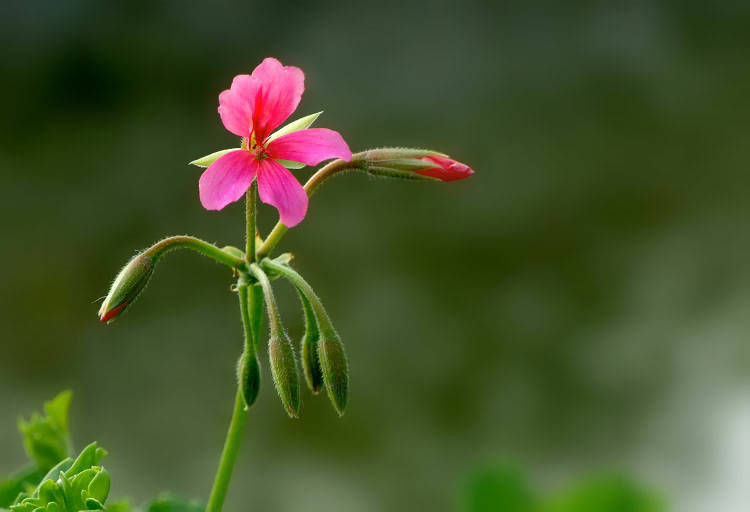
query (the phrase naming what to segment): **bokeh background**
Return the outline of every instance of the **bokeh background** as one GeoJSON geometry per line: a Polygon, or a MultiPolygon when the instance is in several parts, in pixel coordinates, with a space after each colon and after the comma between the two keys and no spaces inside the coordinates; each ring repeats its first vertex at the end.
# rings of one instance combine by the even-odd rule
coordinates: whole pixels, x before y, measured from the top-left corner
{"type": "MultiPolygon", "coordinates": [[[[207,496],[233,403],[235,360],[241,349],[241,328],[227,270],[192,253],[175,253],[162,262],[147,292],[124,318],[107,328],[96,321],[97,302],[122,264],[136,251],[169,234],[192,234],[222,244],[242,242],[243,209],[238,203],[219,213],[202,210],[197,193],[198,170],[185,162],[238,142],[219,122],[216,94],[269,55],[306,71],[306,91],[297,115],[326,110],[318,124],[342,132],[354,151],[387,144],[437,148],[473,166],[474,178],[448,185],[389,182],[352,174],[333,181],[313,198],[308,218],[279,247],[296,253],[296,265],[320,293],[347,345],[352,371],[352,402],[346,417],[339,420],[325,398],[305,395],[301,420],[286,418],[266,373],[261,397],[254,408],[228,501],[228,510],[324,511],[463,510],[468,477],[480,467],[500,463],[518,467],[535,486],[552,491],[586,476],[615,470],[662,495],[673,511],[738,511],[750,508],[750,314],[750,8],[747,2],[402,2],[50,2],[10,0],[0,8],[0,152],[2,293],[0,299],[0,475],[26,460],[16,432],[16,414],[27,415],[65,387],[76,391],[71,421],[77,447],[96,439],[108,449],[115,496],[130,496],[138,504],[165,489],[199,500],[207,496]]],[[[297,339],[303,320],[292,289],[277,283],[286,328],[297,339]]],[[[260,226],[270,229],[277,214],[264,207],[260,226]]]]}

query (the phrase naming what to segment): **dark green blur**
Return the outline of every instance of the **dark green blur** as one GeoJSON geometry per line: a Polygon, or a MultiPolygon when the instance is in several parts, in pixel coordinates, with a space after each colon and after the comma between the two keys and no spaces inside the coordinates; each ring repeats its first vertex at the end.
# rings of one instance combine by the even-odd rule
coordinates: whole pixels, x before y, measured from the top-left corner
{"type": "MultiPolygon", "coordinates": [[[[331,181],[312,198],[307,220],[287,234],[277,251],[294,251],[296,266],[320,295],[346,345],[351,372],[350,404],[341,420],[326,399],[303,390],[300,420],[289,420],[273,390],[266,351],[262,351],[263,378],[227,503],[227,510],[340,511],[461,510],[469,476],[479,467],[510,459],[545,496],[591,475],[618,473],[665,496],[676,510],[745,510],[750,497],[734,479],[749,458],[745,436],[750,424],[750,200],[750,8],[746,2],[450,2],[126,2],[9,0],[0,15],[0,269],[0,474],[10,473],[26,460],[16,429],[16,416],[29,414],[63,388],[76,391],[70,422],[75,452],[95,440],[107,448],[113,500],[128,496],[140,504],[164,490],[204,500],[210,488],[234,400],[236,360],[242,350],[241,323],[231,275],[224,267],[184,250],[164,257],[144,294],[111,326],[99,324],[96,309],[119,269],[137,252],[166,235],[191,234],[222,245],[243,245],[243,205],[233,204],[220,213],[203,211],[198,199],[199,170],[186,162],[239,142],[219,123],[217,94],[268,55],[306,71],[306,91],[296,116],[325,110],[316,125],[339,130],[354,151],[385,145],[435,148],[467,163],[477,172],[468,180],[447,184],[390,182],[352,174],[331,181]]],[[[295,344],[301,339],[304,321],[294,289],[275,280],[282,317],[295,344]]],[[[277,221],[274,209],[261,208],[260,226],[265,233],[277,221]]]]}

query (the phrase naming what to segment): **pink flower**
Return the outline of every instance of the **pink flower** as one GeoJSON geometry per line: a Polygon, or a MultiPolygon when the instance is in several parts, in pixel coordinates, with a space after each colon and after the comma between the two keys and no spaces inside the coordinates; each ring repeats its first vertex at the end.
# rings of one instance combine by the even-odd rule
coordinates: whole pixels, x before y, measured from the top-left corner
{"type": "Polygon", "coordinates": [[[448,158],[439,156],[426,156],[419,159],[426,162],[431,162],[440,166],[416,171],[419,174],[439,179],[443,181],[454,181],[466,178],[474,174],[474,172],[471,168],[464,164],[448,158]]]}
{"type": "Polygon", "coordinates": [[[349,161],[352,155],[349,147],[338,132],[327,129],[304,129],[282,135],[269,141],[272,131],[284,122],[298,106],[304,89],[304,74],[299,68],[283,65],[275,58],[267,58],[249,75],[235,76],[230,89],[220,93],[218,111],[225,128],[234,134],[244,138],[243,148],[224,154],[208,167],[200,177],[199,186],[201,203],[207,210],[219,210],[242,197],[253,181],[257,177],[260,200],[278,209],[281,222],[288,227],[296,226],[305,216],[308,205],[307,194],[295,177],[278,160],[286,160],[314,166],[327,159],[340,158],[349,161]]]}

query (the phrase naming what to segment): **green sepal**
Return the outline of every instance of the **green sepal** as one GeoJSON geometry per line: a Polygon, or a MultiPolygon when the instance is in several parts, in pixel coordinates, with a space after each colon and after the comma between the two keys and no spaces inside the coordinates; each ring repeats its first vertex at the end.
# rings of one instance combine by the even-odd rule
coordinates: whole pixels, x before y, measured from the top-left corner
{"type": "Polygon", "coordinates": [[[309,128],[322,113],[322,111],[300,118],[284,126],[269,136],[266,143],[268,143],[281,136],[297,131],[303,130],[309,128]]]}
{"type": "Polygon", "coordinates": [[[413,181],[427,181],[438,182],[442,180],[429,176],[422,175],[412,171],[401,170],[389,167],[368,165],[366,170],[368,174],[375,176],[413,181]]]}
{"type": "Polygon", "coordinates": [[[228,245],[223,247],[220,249],[234,257],[244,260],[245,258],[245,252],[240,249],[234,246],[228,245]]]}
{"type": "Polygon", "coordinates": [[[219,158],[227,153],[241,149],[242,148],[231,148],[229,149],[221,150],[202,157],[190,162],[189,161],[189,165],[193,165],[204,168],[209,166],[219,158]]]}
{"type": "Polygon", "coordinates": [[[448,157],[448,155],[443,153],[427,149],[415,148],[385,147],[387,148],[379,148],[365,151],[358,160],[365,160],[370,162],[396,159],[411,158],[418,158],[430,156],[435,156],[448,157]]]}
{"type": "Polygon", "coordinates": [[[377,166],[393,168],[399,170],[409,171],[428,170],[426,169],[441,168],[438,164],[428,160],[423,160],[416,158],[394,158],[392,159],[377,160],[377,166]]]}
{"type": "Polygon", "coordinates": [[[288,169],[297,170],[295,169],[300,169],[306,166],[306,164],[299,162],[292,161],[279,159],[276,159],[276,161],[286,168],[288,169]]]}

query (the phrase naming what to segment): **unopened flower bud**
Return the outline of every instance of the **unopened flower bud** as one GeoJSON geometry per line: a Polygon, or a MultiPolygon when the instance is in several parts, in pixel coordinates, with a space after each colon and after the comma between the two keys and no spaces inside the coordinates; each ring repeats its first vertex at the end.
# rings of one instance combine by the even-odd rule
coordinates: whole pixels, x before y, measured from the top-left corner
{"type": "Polygon", "coordinates": [[[436,178],[446,182],[464,179],[474,174],[474,171],[468,166],[460,162],[441,156],[427,156],[418,159],[424,162],[431,162],[438,166],[425,169],[415,170],[415,172],[421,175],[436,178]]]}
{"type": "Polygon", "coordinates": [[[146,286],[153,272],[155,265],[154,259],[144,253],[139,253],[120,271],[114,282],[98,313],[102,322],[111,322],[123,312],[138,296],[146,286]]]}
{"type": "Polygon", "coordinates": [[[323,386],[323,375],[318,350],[319,334],[316,329],[314,332],[306,331],[301,343],[301,356],[304,375],[309,388],[314,394],[318,394],[323,386]]]}
{"type": "Polygon", "coordinates": [[[365,152],[359,165],[370,174],[378,176],[411,180],[429,180],[452,181],[463,179],[471,176],[474,172],[470,167],[449,158],[444,154],[428,150],[405,148],[382,148],[365,152]]]}
{"type": "Polygon", "coordinates": [[[299,413],[300,405],[300,395],[298,369],[293,347],[289,338],[283,331],[277,336],[272,336],[269,342],[269,354],[273,379],[275,386],[283,404],[290,417],[297,418],[299,413]]]}
{"type": "Polygon", "coordinates": [[[246,408],[252,406],[258,396],[260,385],[260,377],[261,373],[258,359],[255,353],[246,351],[241,357],[238,366],[238,377],[240,388],[242,393],[246,408]]]}
{"type": "Polygon", "coordinates": [[[334,407],[340,416],[344,414],[348,402],[349,380],[348,362],[343,345],[338,335],[323,335],[318,344],[318,348],[323,377],[327,392],[334,407]]]}

